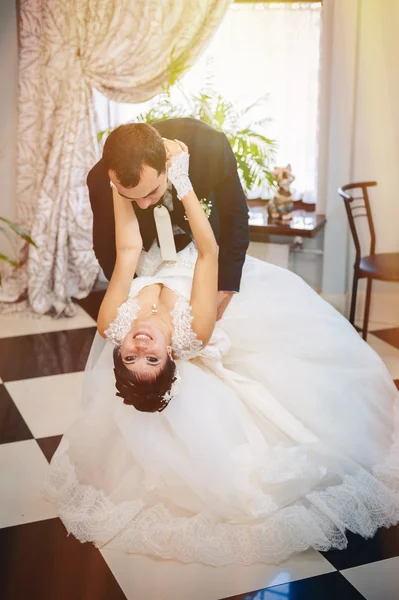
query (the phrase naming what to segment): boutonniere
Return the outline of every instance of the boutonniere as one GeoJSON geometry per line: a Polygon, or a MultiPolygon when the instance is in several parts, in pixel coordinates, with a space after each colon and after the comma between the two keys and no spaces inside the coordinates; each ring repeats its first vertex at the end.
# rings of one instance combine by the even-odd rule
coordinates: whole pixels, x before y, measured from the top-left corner
{"type": "MultiPolygon", "coordinates": [[[[199,200],[199,202],[207,217],[209,219],[211,214],[212,208],[212,201],[205,198],[203,198],[199,200]]],[[[185,220],[188,220],[187,216],[185,214],[185,220]]]]}

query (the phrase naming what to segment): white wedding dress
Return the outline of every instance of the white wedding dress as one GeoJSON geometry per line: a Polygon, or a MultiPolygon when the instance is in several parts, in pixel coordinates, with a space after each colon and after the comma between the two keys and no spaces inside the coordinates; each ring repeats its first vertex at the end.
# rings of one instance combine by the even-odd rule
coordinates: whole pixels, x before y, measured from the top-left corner
{"type": "Polygon", "coordinates": [[[345,529],[369,538],[378,528],[399,522],[399,454],[398,393],[382,361],[344,318],[293,273],[249,257],[245,262],[240,293],[234,296],[222,320],[218,322],[210,343],[203,351],[191,330],[189,300],[196,252],[192,244],[178,255],[178,263],[160,265],[156,255],[148,256],[132,286],[129,300],[122,306],[109,334],[117,340],[138,309],[135,297],[144,286],[160,281],[177,293],[178,300],[173,313],[175,332],[173,342],[181,377],[180,392],[162,413],[140,413],[115,395],[111,341],[96,336],[86,370],[81,412],[75,424],[67,431],[52,461],[45,489],[48,498],[57,503],[60,516],[68,531],[81,540],[138,554],[218,565],[231,563],[278,562],[310,547],[320,550],[346,547],[345,529]]]}

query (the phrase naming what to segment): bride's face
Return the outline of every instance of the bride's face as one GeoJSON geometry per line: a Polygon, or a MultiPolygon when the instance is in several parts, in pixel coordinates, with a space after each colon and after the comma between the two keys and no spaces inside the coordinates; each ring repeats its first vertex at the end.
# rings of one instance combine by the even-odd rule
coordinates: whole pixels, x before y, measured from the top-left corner
{"type": "Polygon", "coordinates": [[[171,350],[167,345],[164,337],[161,331],[150,322],[141,322],[134,325],[124,339],[121,348],[120,352],[123,363],[130,371],[137,373],[147,378],[155,378],[165,365],[168,355],[171,356],[171,350]]]}

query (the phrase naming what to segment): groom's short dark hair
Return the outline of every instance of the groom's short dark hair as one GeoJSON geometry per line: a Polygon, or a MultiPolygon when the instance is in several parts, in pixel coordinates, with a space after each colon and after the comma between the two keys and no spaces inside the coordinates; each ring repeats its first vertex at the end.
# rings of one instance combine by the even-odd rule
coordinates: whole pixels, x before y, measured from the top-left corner
{"type": "Polygon", "coordinates": [[[128,123],[120,126],[110,133],[105,142],[103,150],[103,159],[107,170],[113,170],[120,184],[126,188],[135,188],[139,183],[144,166],[149,166],[157,170],[158,174],[165,172],[166,166],[166,153],[162,137],[154,127],[147,123],[128,123]]]}

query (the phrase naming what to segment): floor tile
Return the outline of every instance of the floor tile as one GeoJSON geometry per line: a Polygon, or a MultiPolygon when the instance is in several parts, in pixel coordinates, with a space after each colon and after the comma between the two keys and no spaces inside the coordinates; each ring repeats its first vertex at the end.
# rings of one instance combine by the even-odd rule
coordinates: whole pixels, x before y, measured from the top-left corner
{"type": "Polygon", "coordinates": [[[94,327],[73,330],[0,339],[0,375],[5,382],[63,373],[70,373],[84,370],[87,359],[96,330],[94,327]]]}
{"type": "Polygon", "coordinates": [[[387,343],[399,349],[399,328],[397,327],[395,328],[385,329],[374,331],[373,330],[373,334],[387,343]]]}
{"type": "Polygon", "coordinates": [[[40,438],[63,434],[70,425],[76,420],[81,403],[84,372],[69,373],[44,377],[38,377],[31,379],[25,379],[4,384],[18,409],[32,432],[35,438],[40,438]]]}
{"type": "Polygon", "coordinates": [[[361,592],[366,600],[397,600],[399,596],[399,558],[393,558],[379,562],[350,569],[343,571],[342,574],[355,588],[361,592]]]}
{"type": "Polygon", "coordinates": [[[217,568],[199,564],[184,564],[173,561],[159,560],[148,557],[126,554],[117,550],[103,549],[102,553],[128,599],[159,600],[217,600],[223,597],[290,581],[330,572],[335,569],[317,552],[312,550],[298,555],[278,566],[257,564],[249,566],[233,565],[217,568]]]}
{"type": "Polygon", "coordinates": [[[54,506],[43,499],[42,492],[43,483],[48,467],[47,461],[35,440],[24,441],[0,445],[0,527],[6,527],[56,517],[56,512],[54,506]]]}
{"type": "Polygon", "coordinates": [[[75,303],[76,309],[76,315],[71,318],[63,318],[55,319],[46,316],[39,318],[33,318],[19,314],[0,315],[0,338],[18,337],[28,335],[45,333],[91,327],[96,324],[92,317],[79,305],[75,303]]]}
{"type": "Polygon", "coordinates": [[[103,290],[93,291],[87,298],[76,300],[76,301],[92,318],[96,323],[97,319],[99,310],[103,299],[105,295],[106,289],[101,289],[103,290]]]}
{"type": "Polygon", "coordinates": [[[62,438],[61,434],[56,436],[54,436],[38,439],[36,441],[41,449],[47,460],[50,462],[62,438]]]}
{"type": "Polygon", "coordinates": [[[367,540],[357,535],[351,533],[347,533],[348,541],[348,545],[346,549],[342,550],[333,550],[322,554],[336,569],[341,570],[346,569],[365,564],[372,563],[393,557],[399,557],[399,525],[389,528],[383,528],[378,531],[374,538],[367,540]]]}
{"type": "Polygon", "coordinates": [[[33,437],[31,432],[28,427],[4,385],[0,385],[0,444],[8,443],[30,439],[33,437]]]}
{"type": "Polygon", "coordinates": [[[274,587],[223,599],[224,600],[339,600],[364,600],[364,597],[339,573],[336,572],[299,581],[285,584],[274,587]]]}
{"type": "Polygon", "coordinates": [[[125,596],[116,581],[98,550],[91,543],[81,544],[72,536],[67,536],[65,528],[58,518],[7,528],[0,530],[0,553],[3,557],[0,563],[0,589],[1,597],[6,600],[124,600],[125,596]]]}
{"type": "Polygon", "coordinates": [[[373,334],[368,334],[367,341],[370,345],[377,353],[382,359],[386,365],[389,372],[393,379],[399,379],[399,349],[389,344],[382,340],[373,334]]]}

